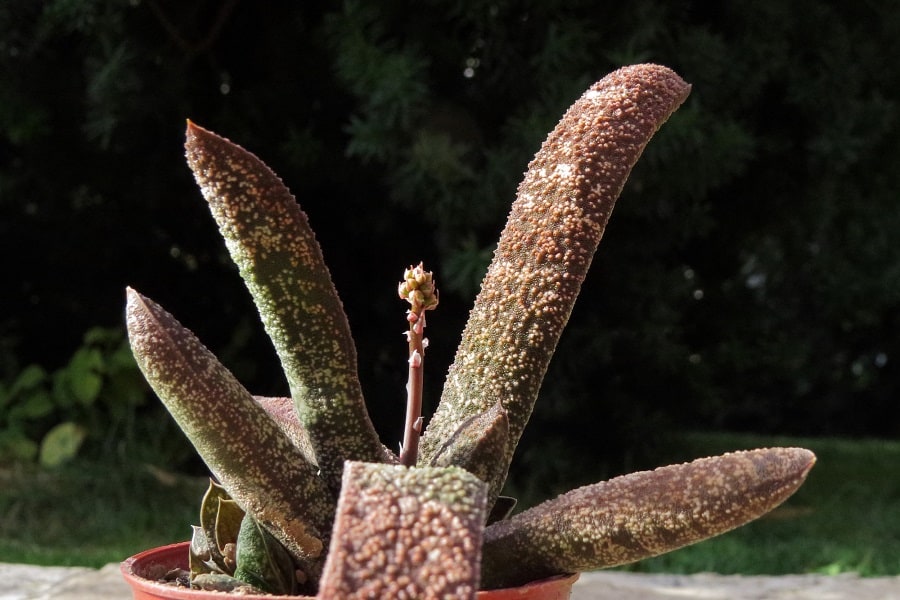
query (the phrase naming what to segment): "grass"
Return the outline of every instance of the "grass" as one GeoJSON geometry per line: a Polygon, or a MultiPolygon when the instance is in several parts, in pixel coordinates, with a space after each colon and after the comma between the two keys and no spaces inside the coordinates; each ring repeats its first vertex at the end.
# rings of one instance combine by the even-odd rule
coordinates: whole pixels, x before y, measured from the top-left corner
{"type": "Polygon", "coordinates": [[[117,562],[141,550],[191,538],[191,523],[196,522],[199,501],[207,484],[205,479],[173,475],[148,466],[78,461],[55,471],[20,466],[0,469],[0,561],[46,565],[87,566],[98,567],[110,562],[117,562]]]}
{"type": "MultiPolygon", "coordinates": [[[[900,575],[900,443],[874,440],[806,439],[704,434],[683,436],[672,456],[678,461],[745,448],[782,445],[807,447],[817,453],[818,463],[799,492],[770,515],[730,533],[678,551],[626,567],[631,571],[685,573],[703,572],[763,574],[856,572],[866,576],[900,575]]],[[[54,472],[22,468],[0,469],[0,562],[96,566],[118,561],[142,549],[187,539],[206,480],[176,476],[143,466],[79,462],[54,472]]]]}

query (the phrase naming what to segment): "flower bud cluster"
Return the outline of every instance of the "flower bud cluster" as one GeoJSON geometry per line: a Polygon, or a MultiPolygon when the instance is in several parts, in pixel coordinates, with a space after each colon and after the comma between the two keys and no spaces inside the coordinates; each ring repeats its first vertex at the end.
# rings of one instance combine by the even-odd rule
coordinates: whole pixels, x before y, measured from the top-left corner
{"type": "Polygon", "coordinates": [[[408,301],[411,305],[411,313],[419,313],[424,310],[434,309],[438,304],[438,292],[433,281],[432,273],[424,270],[423,262],[416,267],[410,266],[404,273],[404,280],[399,284],[398,291],[399,297],[408,301]]]}

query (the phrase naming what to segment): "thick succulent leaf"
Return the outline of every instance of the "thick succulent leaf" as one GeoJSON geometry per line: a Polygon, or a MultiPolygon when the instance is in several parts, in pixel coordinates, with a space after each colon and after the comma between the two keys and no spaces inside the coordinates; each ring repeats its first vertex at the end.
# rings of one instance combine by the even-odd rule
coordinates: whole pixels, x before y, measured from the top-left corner
{"type": "MultiPolygon", "coordinates": [[[[631,170],[652,135],[688,95],[691,87],[670,69],[656,65],[638,65],[618,69],[592,86],[567,112],[530,163],[462,337],[461,343],[447,378],[440,404],[423,438],[422,449],[425,465],[465,420],[488,409],[498,397],[509,412],[509,448],[499,459],[508,465],[535,402],[539,388],[617,198],[631,170]]],[[[472,471],[478,468],[460,465],[472,471]]]]}
{"type": "Polygon", "coordinates": [[[207,541],[208,547],[206,552],[219,571],[231,575],[234,569],[233,555],[230,561],[226,559],[225,546],[230,543],[233,547],[237,540],[237,536],[244,513],[243,509],[230,497],[224,487],[212,480],[201,502],[200,521],[204,535],[201,539],[195,535],[197,545],[203,540],[207,541]]]}
{"type": "Polygon", "coordinates": [[[240,525],[245,515],[245,513],[235,501],[230,499],[219,499],[215,526],[216,544],[226,559],[226,565],[233,567],[233,556],[229,548],[236,544],[240,525]]]}
{"type": "Polygon", "coordinates": [[[317,465],[314,450],[308,434],[298,419],[292,398],[255,396],[254,398],[276,423],[282,431],[303,454],[310,464],[317,465]]]}
{"type": "Polygon", "coordinates": [[[485,516],[486,485],[468,472],[457,468],[409,468],[405,466],[349,462],[346,467],[334,530],[319,594],[319,598],[339,598],[343,600],[377,598],[433,598],[474,599],[478,590],[481,541],[485,516]]]}
{"type": "MultiPolygon", "coordinates": [[[[233,576],[269,594],[289,595],[299,593],[299,586],[293,561],[285,548],[250,516],[245,516],[241,525],[238,539],[236,560],[238,564],[233,576]]],[[[315,592],[311,588],[306,592],[315,592]]]]}
{"type": "MultiPolygon", "coordinates": [[[[254,396],[254,398],[266,411],[279,427],[307,458],[311,464],[316,464],[314,450],[308,434],[298,418],[293,402],[291,398],[254,396]]],[[[382,445],[385,462],[398,465],[399,460],[397,456],[387,448],[382,445]]]]}
{"type": "Polygon", "coordinates": [[[257,157],[233,143],[189,122],[187,129],[186,150],[188,162],[225,240],[227,247],[251,294],[285,371],[298,414],[314,448],[318,466],[334,492],[338,490],[344,459],[379,462],[385,460],[382,446],[367,413],[357,372],[357,358],[347,319],[306,216],[282,181],[257,157]]]}
{"type": "Polygon", "coordinates": [[[489,525],[502,520],[509,518],[518,503],[517,498],[506,496],[498,496],[498,497],[491,507],[487,519],[486,524],[489,525]]]}
{"type": "Polygon", "coordinates": [[[333,498],[318,476],[316,470],[225,367],[200,342],[194,335],[157,304],[129,288],[126,316],[129,338],[137,363],[152,387],[218,480],[245,511],[252,515],[286,546],[312,578],[320,572],[334,508],[333,498]]]}
{"type": "Polygon", "coordinates": [[[200,526],[192,526],[192,536],[189,551],[189,567],[191,579],[201,574],[206,574],[216,572],[221,572],[221,568],[213,558],[211,548],[215,546],[208,538],[204,529],[200,526]]]}
{"type": "Polygon", "coordinates": [[[498,401],[489,410],[465,420],[431,460],[430,466],[441,467],[465,465],[471,473],[483,481],[493,486],[489,488],[488,506],[493,506],[495,499],[499,496],[501,484],[505,478],[507,465],[495,459],[505,453],[508,445],[509,427],[507,412],[498,401]]]}
{"type": "Polygon", "coordinates": [[[585,571],[624,564],[664,553],[728,531],[759,517],[784,501],[800,487],[815,462],[815,456],[808,450],[796,448],[775,448],[739,452],[627,475],[572,491],[489,527],[485,531],[483,554],[483,584],[485,588],[506,587],[557,574],[585,571]]]}

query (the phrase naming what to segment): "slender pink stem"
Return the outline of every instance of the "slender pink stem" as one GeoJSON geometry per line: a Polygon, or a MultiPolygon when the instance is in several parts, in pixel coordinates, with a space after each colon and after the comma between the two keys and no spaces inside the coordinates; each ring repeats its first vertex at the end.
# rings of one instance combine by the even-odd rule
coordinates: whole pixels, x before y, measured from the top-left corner
{"type": "Polygon", "coordinates": [[[408,376],[406,416],[403,441],[400,454],[400,463],[406,466],[414,466],[417,461],[419,441],[422,429],[422,400],[424,373],[423,369],[424,359],[424,335],[425,318],[424,309],[417,313],[409,313],[410,329],[408,334],[409,344],[409,365],[408,376]]]}
{"type": "Polygon", "coordinates": [[[409,346],[406,420],[404,428],[404,436],[400,453],[400,464],[407,466],[415,466],[418,457],[419,441],[423,428],[422,407],[424,351],[427,345],[424,335],[425,321],[425,311],[436,308],[438,301],[438,293],[433,280],[432,273],[425,270],[422,262],[416,267],[411,266],[404,271],[404,280],[398,285],[398,296],[410,303],[411,308],[406,312],[409,329],[406,333],[409,346]]]}

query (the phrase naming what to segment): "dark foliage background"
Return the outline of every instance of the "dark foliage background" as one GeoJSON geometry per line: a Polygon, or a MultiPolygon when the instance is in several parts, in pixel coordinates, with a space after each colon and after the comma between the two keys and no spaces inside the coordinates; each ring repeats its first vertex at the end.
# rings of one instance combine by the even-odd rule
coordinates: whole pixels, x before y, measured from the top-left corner
{"type": "MultiPolygon", "coordinates": [[[[898,149],[900,14],[888,0],[851,3],[806,0],[739,3],[637,1],[628,3],[560,1],[287,2],[136,0],[5,0],[0,7],[0,242],[5,282],[0,289],[0,374],[9,382],[28,365],[62,366],[92,326],[121,327],[124,285],[132,285],[163,304],[193,330],[257,393],[284,393],[277,362],[183,159],[183,127],[187,117],[236,141],[265,159],[293,190],[316,228],[357,337],[362,378],[377,426],[392,447],[399,440],[404,379],[403,306],[393,292],[405,265],[425,259],[442,286],[442,305],[430,320],[429,397],[433,403],[522,171],[562,112],[588,85],[619,65],[652,60],[672,67],[694,86],[690,99],[652,141],[619,202],[521,448],[517,480],[550,489],[645,464],[671,430],[720,429],[788,434],[897,436],[900,314],[900,155],[898,149]]],[[[141,408],[143,419],[162,418],[150,402],[141,408]]]]}

